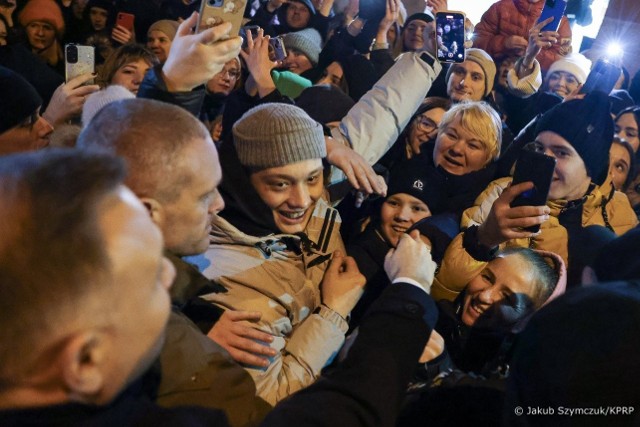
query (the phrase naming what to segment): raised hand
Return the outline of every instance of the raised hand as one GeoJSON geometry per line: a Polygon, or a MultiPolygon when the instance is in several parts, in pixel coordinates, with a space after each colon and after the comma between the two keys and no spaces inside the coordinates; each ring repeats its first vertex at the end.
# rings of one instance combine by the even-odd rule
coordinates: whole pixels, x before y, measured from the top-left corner
{"type": "Polygon", "coordinates": [[[227,22],[208,29],[196,35],[192,30],[198,21],[198,13],[194,12],[187,20],[180,24],[167,59],[162,69],[163,79],[170,92],[178,92],[189,91],[198,86],[206,83],[216,74],[223,69],[225,63],[238,56],[242,42],[242,38],[238,36],[229,38],[232,25],[227,22]]]}
{"type": "Polygon", "coordinates": [[[505,189],[499,197],[495,200],[489,213],[485,221],[480,226],[478,230],[478,237],[479,243],[492,248],[497,246],[502,243],[512,239],[527,238],[537,235],[523,228],[541,224],[549,219],[550,208],[546,206],[527,206],[511,207],[510,205],[517,196],[524,192],[533,188],[534,184],[531,182],[519,183],[521,184],[512,185],[505,189]]]}
{"type": "Polygon", "coordinates": [[[47,121],[54,126],[62,124],[71,119],[80,115],[87,96],[99,90],[99,86],[94,84],[88,85],[84,84],[92,79],[96,76],[90,73],[85,74],[80,75],[61,85],[56,89],[51,99],[43,116],[47,121]]]}
{"type": "Polygon", "coordinates": [[[392,283],[395,279],[403,277],[412,279],[416,281],[429,293],[437,265],[432,260],[430,251],[426,244],[422,241],[418,230],[414,230],[409,234],[402,235],[396,248],[389,251],[386,256],[384,264],[384,269],[392,283]]]}
{"type": "Polygon", "coordinates": [[[352,257],[345,256],[340,250],[333,252],[333,257],[325,274],[321,285],[322,303],[345,318],[347,317],[362,295],[366,281],[365,277],[360,272],[355,261],[352,257]]]}

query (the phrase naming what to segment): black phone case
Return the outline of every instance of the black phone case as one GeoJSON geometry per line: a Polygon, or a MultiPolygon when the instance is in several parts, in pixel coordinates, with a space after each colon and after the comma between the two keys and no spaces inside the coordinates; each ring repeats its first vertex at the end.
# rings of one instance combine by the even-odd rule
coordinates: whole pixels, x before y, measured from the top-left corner
{"type": "Polygon", "coordinates": [[[621,74],[621,69],[615,65],[605,60],[602,59],[598,60],[589,74],[586,81],[579,92],[586,94],[595,91],[599,91],[609,95],[613,89],[621,74]]]}
{"type": "Polygon", "coordinates": [[[459,63],[464,62],[466,54],[464,45],[465,39],[465,32],[464,27],[465,17],[464,13],[455,11],[443,11],[436,13],[436,42],[437,58],[439,62],[452,63],[459,63]],[[438,28],[444,28],[445,23],[451,26],[450,35],[438,35],[438,28]],[[438,40],[439,36],[443,40],[438,40]],[[456,29],[452,28],[456,25],[456,29]]]}
{"type": "MultiPolygon", "coordinates": [[[[511,207],[526,206],[541,206],[546,204],[556,163],[556,159],[541,153],[523,150],[520,155],[517,161],[512,183],[514,185],[530,181],[534,183],[534,188],[519,195],[512,201],[511,207]]],[[[535,232],[539,231],[540,225],[524,228],[528,231],[535,232]]]]}

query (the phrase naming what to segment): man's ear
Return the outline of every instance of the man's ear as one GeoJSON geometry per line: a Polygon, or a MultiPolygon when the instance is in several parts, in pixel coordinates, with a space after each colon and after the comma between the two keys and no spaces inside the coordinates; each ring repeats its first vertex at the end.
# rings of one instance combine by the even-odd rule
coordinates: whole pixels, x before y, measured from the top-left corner
{"type": "Polygon", "coordinates": [[[147,209],[153,222],[159,227],[162,228],[165,218],[163,205],[157,200],[152,198],[143,197],[139,200],[141,200],[143,204],[147,209]]]}
{"type": "Polygon", "coordinates": [[[70,338],[64,348],[62,356],[62,372],[65,384],[68,388],[73,400],[77,400],[88,403],[94,403],[105,386],[109,374],[104,363],[108,360],[108,342],[107,337],[104,333],[97,331],[83,331],[70,338]]]}

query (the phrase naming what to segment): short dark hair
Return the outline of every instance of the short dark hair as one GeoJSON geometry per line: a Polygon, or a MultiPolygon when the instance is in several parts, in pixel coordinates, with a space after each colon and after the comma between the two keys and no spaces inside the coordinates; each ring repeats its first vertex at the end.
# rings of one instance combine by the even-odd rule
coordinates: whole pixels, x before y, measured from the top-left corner
{"type": "Polygon", "coordinates": [[[185,147],[197,139],[211,138],[205,126],[185,110],[174,105],[147,99],[129,99],[114,102],[100,110],[78,137],[77,147],[82,149],[99,150],[123,157],[127,163],[129,173],[125,183],[140,197],[151,197],[166,203],[176,199],[195,173],[183,161],[181,153],[185,147]]]}
{"type": "Polygon", "coordinates": [[[71,149],[53,149],[39,152],[18,154],[0,157],[0,275],[0,347],[0,388],[10,386],[26,367],[42,357],[42,346],[49,344],[45,340],[64,331],[65,318],[78,318],[77,308],[95,296],[96,290],[104,291],[109,284],[110,262],[99,225],[97,208],[103,199],[114,192],[124,179],[125,169],[122,161],[112,156],[79,152],[71,149]]]}

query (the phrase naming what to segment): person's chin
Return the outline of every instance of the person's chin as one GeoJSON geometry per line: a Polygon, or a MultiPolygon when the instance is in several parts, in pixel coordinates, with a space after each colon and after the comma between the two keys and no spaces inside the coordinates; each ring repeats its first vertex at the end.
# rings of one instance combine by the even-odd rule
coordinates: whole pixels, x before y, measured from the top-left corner
{"type": "Polygon", "coordinates": [[[453,175],[463,175],[467,172],[465,166],[456,161],[452,159],[448,159],[446,156],[442,156],[439,160],[438,165],[442,167],[444,170],[453,175]]]}
{"type": "Polygon", "coordinates": [[[458,102],[471,101],[472,99],[471,95],[465,92],[455,91],[451,94],[451,98],[454,102],[458,102]]]}

